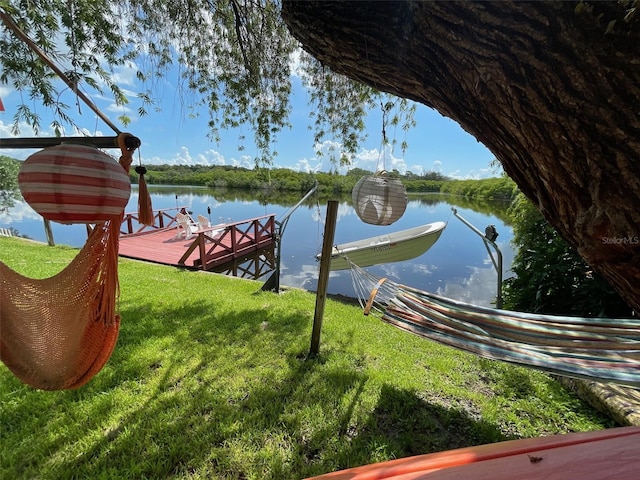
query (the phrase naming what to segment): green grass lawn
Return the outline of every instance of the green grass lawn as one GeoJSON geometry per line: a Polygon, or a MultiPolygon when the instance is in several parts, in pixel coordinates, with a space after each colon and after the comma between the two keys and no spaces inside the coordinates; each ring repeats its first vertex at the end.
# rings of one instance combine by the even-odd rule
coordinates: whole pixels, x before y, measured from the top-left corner
{"type": "MultiPolygon", "coordinates": [[[[316,295],[292,288],[278,294],[260,291],[261,283],[121,259],[119,311],[122,317],[119,341],[110,360],[92,381],[78,390],[53,392],[35,390],[19,382],[4,365],[0,366],[0,478],[161,478],[298,479],[339,469],[412,455],[517,438],[614,427],[613,421],[590,408],[552,378],[540,372],[486,360],[402,332],[371,316],[365,317],[358,307],[328,300],[325,309],[319,357],[308,359],[316,295]]],[[[50,247],[13,238],[0,238],[0,260],[27,276],[42,278],[59,272],[78,250],[62,247],[50,247]]]]}

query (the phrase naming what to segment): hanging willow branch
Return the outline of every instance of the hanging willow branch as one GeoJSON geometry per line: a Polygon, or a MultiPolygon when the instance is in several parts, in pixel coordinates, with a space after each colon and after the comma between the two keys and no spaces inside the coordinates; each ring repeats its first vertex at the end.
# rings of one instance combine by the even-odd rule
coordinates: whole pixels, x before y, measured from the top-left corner
{"type": "Polygon", "coordinates": [[[40,58],[55,72],[66,85],[94,111],[116,134],[122,133],[98,108],[83,92],[78,89],[77,80],[71,79],[47,56],[45,52],[41,50],[35,42],[25,34],[13,20],[9,14],[0,8],[0,18],[9,29],[19,38],[40,58]]]}

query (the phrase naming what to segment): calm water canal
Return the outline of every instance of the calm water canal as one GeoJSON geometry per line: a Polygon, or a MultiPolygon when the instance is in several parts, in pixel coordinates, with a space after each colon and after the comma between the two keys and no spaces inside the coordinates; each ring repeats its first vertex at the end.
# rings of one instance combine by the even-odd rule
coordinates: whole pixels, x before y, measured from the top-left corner
{"type": "MultiPolygon", "coordinates": [[[[438,221],[447,222],[447,226],[436,244],[424,254],[409,261],[372,266],[366,269],[377,275],[390,278],[398,282],[452,298],[476,304],[490,306],[495,300],[497,285],[497,275],[484,244],[478,235],[452,214],[451,208],[455,207],[460,215],[483,232],[487,225],[495,225],[499,235],[496,242],[503,253],[503,275],[507,279],[514,254],[510,241],[512,237],[512,229],[506,222],[506,205],[499,202],[472,202],[456,197],[426,194],[411,197],[404,216],[392,225],[383,227],[365,224],[357,216],[348,197],[340,200],[334,243],[343,243],[438,221]]],[[[171,186],[173,187],[150,187],[154,209],[185,206],[195,214],[210,215],[212,222],[217,223],[220,219],[237,221],[273,213],[278,221],[303,195],[283,199],[281,195],[268,196],[247,192],[171,186]]],[[[283,235],[280,284],[316,291],[319,265],[314,256],[321,251],[327,201],[312,197],[292,214],[283,235]]],[[[0,228],[13,228],[21,234],[42,242],[47,242],[41,217],[24,203],[17,203],[14,207],[0,213],[0,228]]],[[[55,243],[81,247],[86,239],[85,225],[64,225],[52,223],[55,243]]],[[[349,271],[331,272],[327,293],[351,296],[355,294],[349,271]]],[[[127,213],[137,210],[137,190],[133,190],[127,213]]],[[[271,273],[267,271],[257,279],[265,281],[271,273]]]]}

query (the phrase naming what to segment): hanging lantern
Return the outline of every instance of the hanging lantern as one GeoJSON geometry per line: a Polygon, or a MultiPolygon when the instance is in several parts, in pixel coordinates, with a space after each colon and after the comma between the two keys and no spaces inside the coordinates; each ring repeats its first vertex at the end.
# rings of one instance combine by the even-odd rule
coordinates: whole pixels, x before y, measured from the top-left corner
{"type": "Polygon", "coordinates": [[[129,177],[122,166],[110,156],[91,146],[72,144],[63,144],[44,149],[28,157],[20,168],[18,179],[20,191],[25,200],[32,208],[46,219],[61,223],[83,223],[92,224],[114,219],[122,213],[128,202],[131,190],[129,177]]]}
{"type": "Polygon", "coordinates": [[[405,188],[399,179],[390,178],[385,170],[372,175],[366,176],[360,179],[353,188],[352,195],[353,204],[357,214],[361,220],[368,224],[381,225],[389,225],[401,218],[405,211],[407,203],[407,197],[405,188]]]}

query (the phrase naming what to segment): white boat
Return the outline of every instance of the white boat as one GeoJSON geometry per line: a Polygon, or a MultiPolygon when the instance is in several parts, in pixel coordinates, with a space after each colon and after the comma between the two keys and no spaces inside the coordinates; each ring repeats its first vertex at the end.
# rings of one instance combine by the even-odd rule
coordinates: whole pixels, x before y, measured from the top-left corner
{"type": "MultiPolygon", "coordinates": [[[[371,266],[377,264],[397,262],[412,259],[426,252],[438,239],[446,226],[445,222],[435,222],[404,230],[333,246],[332,252],[330,270],[341,270],[350,268],[349,261],[361,267],[371,266]]],[[[321,260],[321,253],[315,257],[321,260]]]]}

